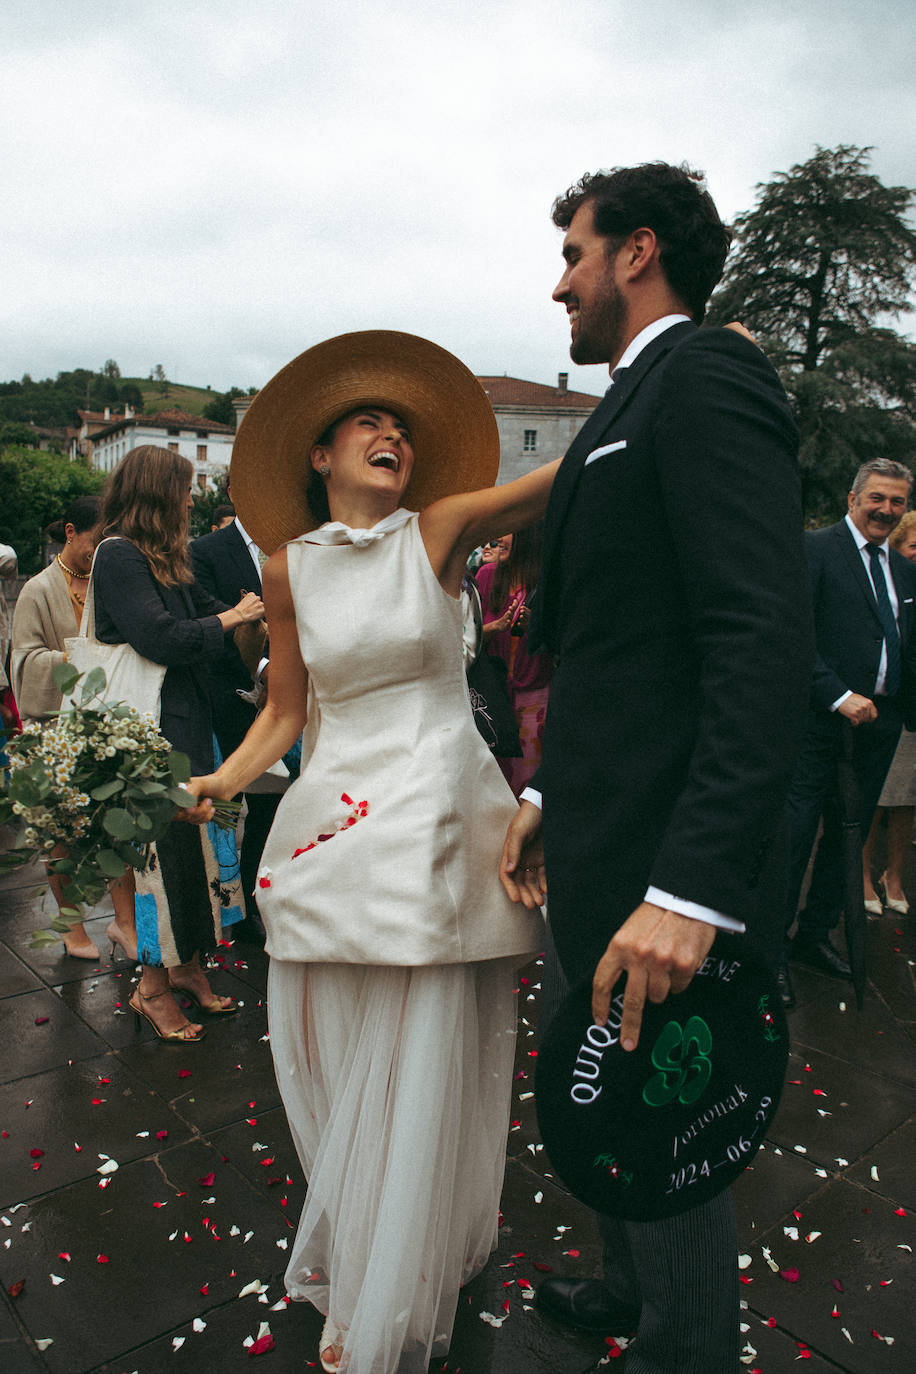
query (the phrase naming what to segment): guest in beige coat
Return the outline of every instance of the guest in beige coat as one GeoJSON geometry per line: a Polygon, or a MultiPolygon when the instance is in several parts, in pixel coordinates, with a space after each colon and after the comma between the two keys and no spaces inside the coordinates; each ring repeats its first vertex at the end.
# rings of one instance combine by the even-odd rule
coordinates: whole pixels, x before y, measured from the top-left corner
{"type": "MultiPolygon", "coordinates": [[[[99,497],[85,494],[72,501],[57,527],[51,526],[51,534],[63,539],[63,548],[51,564],[24,584],[15,608],[12,625],[11,679],[14,695],[23,721],[40,721],[58,712],[62,695],[54,680],[53,669],[66,660],[64,640],[77,634],[89,584],[99,511],[99,497]]],[[[116,914],[107,931],[112,948],[119,947],[128,958],[137,959],[132,887],[129,879],[110,885],[116,914]]],[[[99,951],[80,922],[76,922],[62,939],[68,956],[98,961],[99,951]]],[[[50,884],[59,908],[66,903],[59,879],[51,877],[50,884]]]]}

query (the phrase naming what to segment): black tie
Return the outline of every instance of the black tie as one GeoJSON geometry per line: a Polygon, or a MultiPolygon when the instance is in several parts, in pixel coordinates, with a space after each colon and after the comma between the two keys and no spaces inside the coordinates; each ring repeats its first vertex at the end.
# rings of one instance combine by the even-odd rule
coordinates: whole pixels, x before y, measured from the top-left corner
{"type": "Polygon", "coordinates": [[[871,563],[871,577],[875,591],[879,616],[884,632],[887,661],[885,681],[885,695],[894,696],[898,692],[900,684],[900,644],[898,628],[889,597],[881,559],[883,551],[879,546],[870,543],[866,545],[871,563]]]}

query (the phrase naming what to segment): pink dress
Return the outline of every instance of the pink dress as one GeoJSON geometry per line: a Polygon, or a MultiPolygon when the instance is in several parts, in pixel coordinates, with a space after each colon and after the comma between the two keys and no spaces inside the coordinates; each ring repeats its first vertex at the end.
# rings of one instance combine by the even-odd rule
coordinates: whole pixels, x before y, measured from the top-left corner
{"type": "MultiPolygon", "coordinates": [[[[496,760],[514,793],[518,797],[540,764],[552,664],[548,655],[529,653],[526,635],[513,636],[509,630],[494,633],[486,642],[486,651],[506,662],[508,694],[518,723],[522,758],[496,760]]],[[[527,597],[526,589],[522,587],[512,588],[509,596],[497,612],[490,609],[490,594],[495,573],[495,564],[486,564],[479,569],[476,578],[482,602],[484,625],[500,618],[512,600],[527,597]]]]}

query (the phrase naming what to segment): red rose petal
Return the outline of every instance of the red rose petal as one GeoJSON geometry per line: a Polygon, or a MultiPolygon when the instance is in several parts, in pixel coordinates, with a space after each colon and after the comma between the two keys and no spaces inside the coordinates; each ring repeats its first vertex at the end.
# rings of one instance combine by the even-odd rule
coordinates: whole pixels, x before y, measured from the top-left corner
{"type": "Polygon", "coordinates": [[[215,1175],[213,1171],[197,1179],[198,1185],[205,1187],[210,1187],[214,1184],[215,1175]]]}
{"type": "Polygon", "coordinates": [[[779,1270],[779,1276],[786,1281],[792,1283],[799,1283],[799,1271],[796,1266],[782,1270],[779,1270]]]}
{"type": "Polygon", "coordinates": [[[109,1257],[103,1253],[99,1253],[96,1258],[97,1258],[97,1263],[102,1264],[106,1264],[110,1262],[109,1257]]]}
{"type": "Polygon", "coordinates": [[[41,1149],[36,1147],[31,1149],[30,1150],[30,1157],[34,1159],[42,1157],[45,1152],[41,1149]]]}
{"type": "Polygon", "coordinates": [[[248,1352],[250,1356],[263,1354],[271,1350],[275,1347],[274,1337],[269,1333],[257,1340],[249,1347],[248,1352]]]}
{"type": "Polygon", "coordinates": [[[191,1071],[186,1069],[179,1069],[178,1074],[179,1078],[186,1078],[191,1076],[191,1071]]]}

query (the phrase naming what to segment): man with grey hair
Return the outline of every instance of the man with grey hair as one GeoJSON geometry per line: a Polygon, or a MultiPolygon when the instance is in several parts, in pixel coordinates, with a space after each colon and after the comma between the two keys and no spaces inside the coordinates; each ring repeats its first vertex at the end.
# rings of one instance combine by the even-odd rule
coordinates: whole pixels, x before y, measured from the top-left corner
{"type": "MultiPolygon", "coordinates": [[[[786,933],[795,920],[800,890],[822,815],[824,824],[805,907],[799,915],[797,933],[789,948],[790,956],[834,977],[849,978],[849,966],[829,938],[840,918],[844,897],[836,775],[837,760],[848,744],[860,791],[860,828],[864,840],[903,725],[916,725],[916,676],[911,660],[916,654],[916,567],[888,545],[888,537],[908,507],[914,474],[903,464],[878,458],[860,466],[848,496],[848,513],[840,522],[805,535],[814,611],[817,650],[805,735],[789,793],[788,810],[791,848],[786,933]]],[[[780,971],[780,988],[785,1006],[794,1006],[794,995],[785,960],[780,971]]]]}

